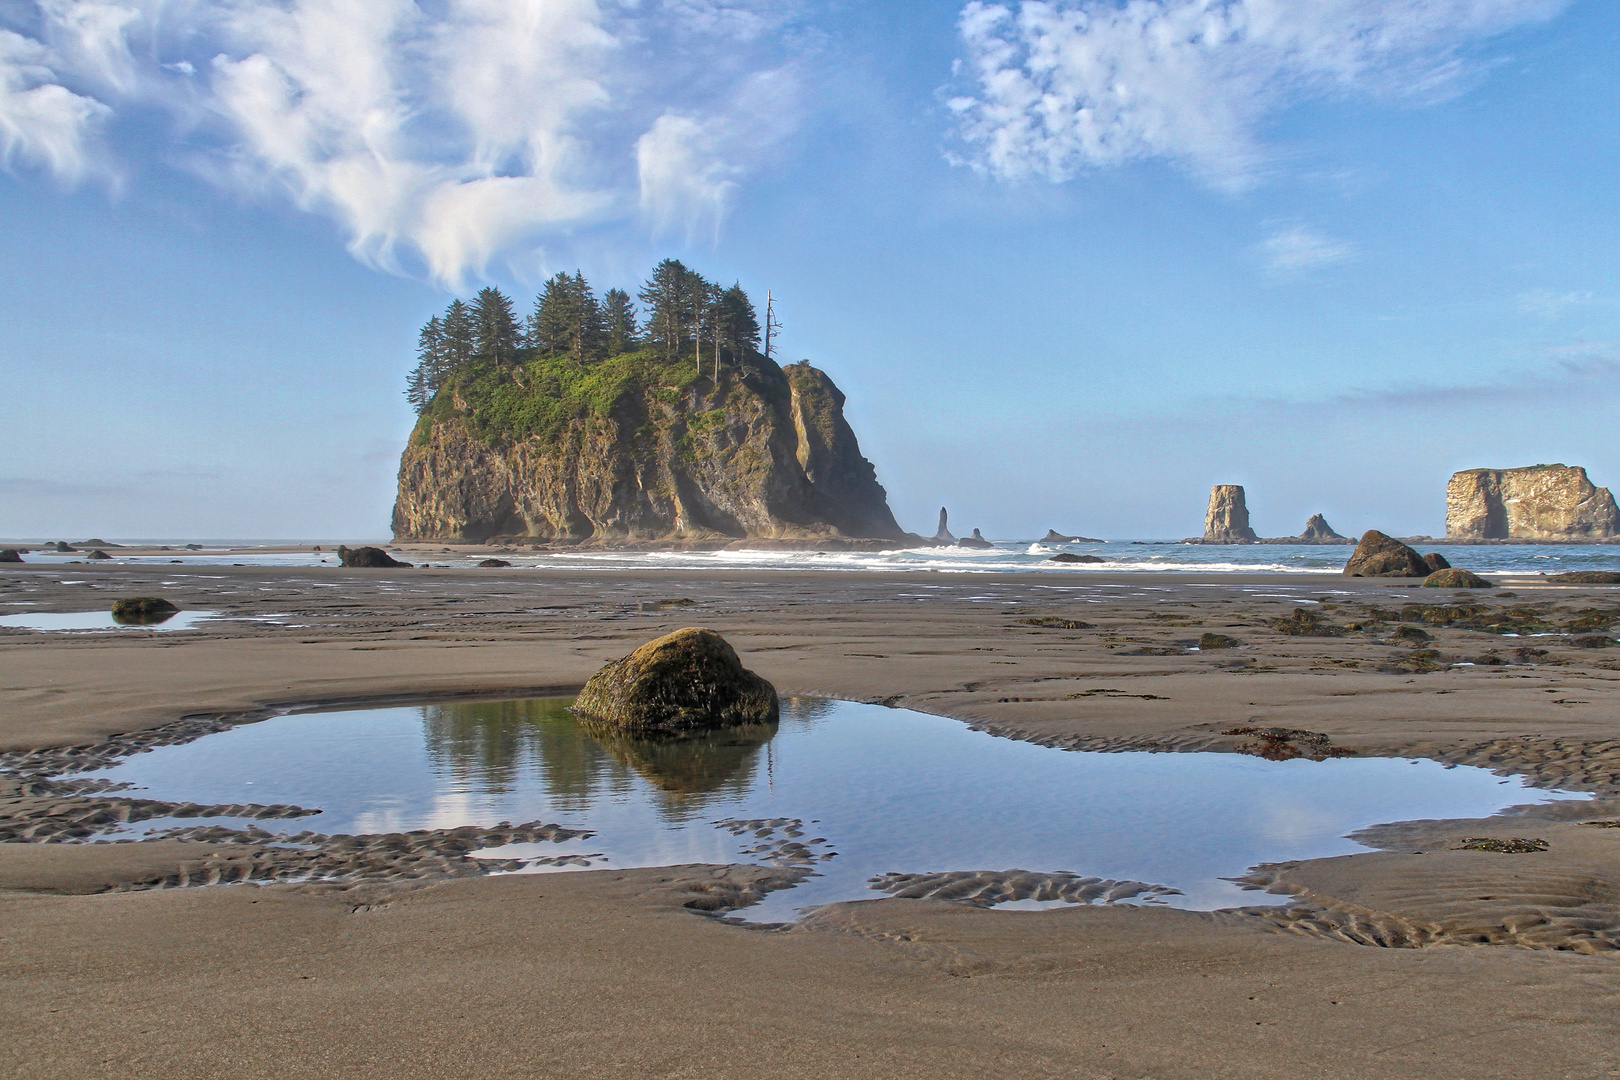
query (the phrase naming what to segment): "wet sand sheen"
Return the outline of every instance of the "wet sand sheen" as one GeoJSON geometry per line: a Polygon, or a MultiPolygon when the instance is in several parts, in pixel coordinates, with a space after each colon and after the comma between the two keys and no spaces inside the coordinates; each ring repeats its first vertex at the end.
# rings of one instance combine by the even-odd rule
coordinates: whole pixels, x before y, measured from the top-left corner
{"type": "MultiPolygon", "coordinates": [[[[679,624],[714,626],[784,692],[894,702],[1042,744],[1095,749],[1233,749],[1238,727],[1309,729],[1361,754],[1410,755],[1526,772],[1540,783],[1599,792],[1582,807],[1394,830],[1371,839],[1381,850],[1273,868],[1304,901],[1262,913],[1225,915],[1116,906],[1013,913],[907,898],[833,906],[791,933],[758,933],[691,916],[757,892],[774,870],[699,867],[480,878],[422,888],[286,886],[106,893],[252,857],[230,845],[154,844],[0,844],[0,899],[9,936],[0,964],[13,1036],[6,1053],[46,1076],[215,1075],[226,1057],[238,1075],[443,1076],[671,1075],[686,1067],[713,1076],[1074,1075],[1092,1077],[1600,1077],[1620,1067],[1612,957],[1620,914],[1620,831],[1580,823],[1620,817],[1615,651],[1570,645],[1582,611],[1616,609],[1615,591],[1514,583],[1489,606],[1534,608],[1549,628],[1533,640],[1421,622],[1442,662],[1420,671],[1388,623],[1330,639],[1279,635],[1271,622],[1309,606],[1340,626],[1427,597],[1389,583],[1300,578],[1099,575],[1070,590],[993,575],[933,587],[915,575],[410,571],[402,573],[253,569],[20,568],[0,573],[0,598],[51,612],[102,608],[116,595],[155,595],[241,617],[286,613],[297,626],[240,620],[197,635],[0,633],[0,741],[15,768],[82,759],[99,739],[191,717],[250,715],[303,703],[464,694],[522,696],[577,687],[601,663],[679,624]],[[1539,837],[1549,850],[1524,856],[1451,849],[1465,836],[1539,837]],[[1205,630],[1238,638],[1235,650],[1190,651],[1205,630]],[[1038,616],[1090,624],[1074,631],[1022,624],[1038,616]],[[1502,665],[1452,666],[1488,654],[1502,665]]],[[[7,807],[78,802],[0,777],[7,807]]]]}

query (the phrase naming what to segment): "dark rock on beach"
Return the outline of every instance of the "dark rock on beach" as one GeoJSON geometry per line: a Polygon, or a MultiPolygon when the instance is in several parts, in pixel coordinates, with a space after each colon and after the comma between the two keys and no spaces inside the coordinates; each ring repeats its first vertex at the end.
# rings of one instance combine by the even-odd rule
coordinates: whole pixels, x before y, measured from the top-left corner
{"type": "Polygon", "coordinates": [[[157,597],[131,597],[119,599],[112,605],[111,614],[116,622],[128,624],[151,624],[163,622],[175,615],[180,609],[170,601],[157,597]]]}
{"type": "Polygon", "coordinates": [[[75,552],[78,550],[64,542],[59,541],[52,545],[57,553],[70,553],[75,552]]]}
{"type": "Polygon", "coordinates": [[[773,685],[744,667],[734,649],[716,631],[688,627],[653,640],[599,670],[586,684],[572,706],[581,714],[627,732],[677,734],[702,729],[774,722],[779,716],[779,699],[773,685]]]}
{"type": "Polygon", "coordinates": [[[508,561],[496,558],[489,558],[481,561],[478,565],[485,568],[509,568],[512,564],[508,561]]]}
{"type": "Polygon", "coordinates": [[[1423,560],[1425,564],[1431,572],[1439,571],[1451,568],[1451,563],[1438,553],[1429,553],[1423,556],[1423,560]]]}
{"type": "Polygon", "coordinates": [[[371,546],[352,548],[340,545],[337,552],[342,566],[354,568],[410,568],[412,564],[394,559],[383,549],[371,546]]]}
{"type": "Polygon", "coordinates": [[[1107,562],[1105,558],[1087,554],[1083,555],[1064,552],[1051,556],[1047,561],[1051,562],[1069,564],[1094,564],[1107,562]]]}
{"type": "Polygon", "coordinates": [[[1423,582],[1424,588],[1450,588],[1467,589],[1496,588],[1495,584],[1465,569],[1447,567],[1430,574],[1423,582]]]}
{"type": "Polygon", "coordinates": [[[1201,635],[1197,646],[1202,651],[1240,647],[1243,643],[1238,639],[1228,635],[1212,632],[1206,632],[1201,635]]]}
{"type": "Polygon", "coordinates": [[[1407,577],[1426,578],[1431,572],[1423,558],[1415,549],[1377,530],[1369,530],[1363,536],[1343,570],[1344,576],[1369,577],[1407,577]]]}
{"type": "Polygon", "coordinates": [[[15,549],[4,549],[0,551],[0,563],[20,563],[24,561],[21,557],[20,553],[15,549]]]}
{"type": "Polygon", "coordinates": [[[965,548],[982,549],[993,548],[993,543],[983,538],[980,530],[975,528],[971,536],[962,538],[958,541],[957,546],[965,548]]]}
{"type": "Polygon", "coordinates": [[[1549,576],[1548,580],[1568,584],[1606,584],[1613,585],[1620,584],[1620,571],[1572,571],[1549,576]]]}
{"type": "Polygon", "coordinates": [[[110,560],[113,558],[104,551],[98,549],[89,553],[88,559],[97,561],[110,560]]]}

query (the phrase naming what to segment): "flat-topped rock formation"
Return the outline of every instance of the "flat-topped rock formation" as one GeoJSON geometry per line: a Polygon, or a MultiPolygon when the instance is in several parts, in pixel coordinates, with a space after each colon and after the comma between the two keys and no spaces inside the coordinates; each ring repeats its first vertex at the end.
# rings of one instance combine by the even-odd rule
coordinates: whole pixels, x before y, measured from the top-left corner
{"type": "Polygon", "coordinates": [[[1584,468],[1555,464],[1509,469],[1473,469],[1453,473],[1447,489],[1447,542],[1500,541],[1606,542],[1620,538],[1620,511],[1610,490],[1593,486],[1584,468]]]}
{"type": "Polygon", "coordinates": [[[1244,488],[1239,485],[1214,485],[1206,512],[1205,531],[1202,537],[1190,538],[1182,543],[1225,544],[1245,544],[1261,542],[1250,526],[1244,488]]]}
{"type": "Polygon", "coordinates": [[[993,548],[993,543],[985,539],[978,528],[975,528],[971,536],[962,538],[958,541],[957,546],[965,548],[984,549],[993,548]]]}
{"type": "Polygon", "coordinates": [[[1075,535],[1068,535],[1060,534],[1053,530],[1049,529],[1047,534],[1041,539],[1041,543],[1101,543],[1105,541],[1099,539],[1075,535]]]}
{"type": "Polygon", "coordinates": [[[667,358],[649,350],[582,365],[563,357],[471,369],[446,383],[425,408],[401,460],[393,526],[397,539],[485,541],[496,536],[560,542],[710,541],[727,539],[810,540],[853,538],[904,539],[879,483],[843,413],[844,396],[826,375],[806,362],[782,367],[755,353],[732,358],[715,376],[697,373],[689,358],[667,358]]]}

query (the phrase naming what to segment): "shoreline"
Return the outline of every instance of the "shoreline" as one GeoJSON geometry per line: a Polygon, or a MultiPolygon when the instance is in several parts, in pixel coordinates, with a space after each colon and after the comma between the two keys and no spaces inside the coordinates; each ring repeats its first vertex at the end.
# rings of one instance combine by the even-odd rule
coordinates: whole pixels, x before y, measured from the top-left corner
{"type": "MultiPolygon", "coordinates": [[[[289,1062],[337,1076],[375,1075],[368,1061],[406,1062],[398,1075],[443,1075],[441,1013],[481,1017],[486,1052],[528,1075],[576,1075],[621,1062],[627,1075],[668,1075],[677,1061],[711,1076],[910,1075],[924,1068],[904,1047],[933,1047],[932,1074],[964,1075],[1018,1060],[1040,1076],[1055,1059],[1110,1062],[1097,1076],[1533,1076],[1554,1046],[1578,1046],[1584,1063],[1614,1061],[1620,1033],[1608,990],[1620,941],[1620,830],[1581,826],[1581,815],[1620,819],[1620,648],[1581,648],[1567,626],[1588,609],[1620,612],[1620,589],[1521,580],[1467,597],[1402,581],[1268,573],[922,574],[844,570],[321,570],[303,567],[80,566],[63,585],[53,567],[0,567],[0,610],[103,610],[116,595],[154,593],[221,616],[187,631],[0,632],[0,745],[8,759],[174,723],[282,713],[292,705],[512,697],[577,687],[605,661],[677,625],[712,625],[784,694],[897,704],[1009,738],[1069,749],[1236,750],[1239,728],[1300,729],[1360,755],[1429,757],[1521,773],[1537,783],[1599,792],[1593,804],[1369,829],[1366,853],[1249,870],[1254,886],[1295,897],[1281,907],[1208,913],[1100,906],[1024,913],[891,897],[833,905],[785,929],[763,932],[704,917],[771,885],[760,867],[678,867],[456,878],[428,836],[359,856],[397,865],[442,865],[438,879],[140,889],[142,882],[230,880],[261,856],[252,845],[170,840],[107,844],[0,844],[0,898],[15,944],[2,963],[35,1076],[97,1075],[134,1068],[142,1030],[161,1030],[184,1075],[206,1075],[221,1048],[256,1062],[249,1031],[215,1011],[272,1008],[298,1036],[247,1075],[285,1073],[289,1062]],[[1342,629],[1378,611],[1456,606],[1529,611],[1540,638],[1408,620],[1429,636],[1421,648],[1392,637],[1399,618],[1321,638],[1274,630],[1299,607],[1342,629]],[[1551,847],[1531,856],[1451,849],[1465,836],[1538,836],[1551,847]],[[664,995],[699,976],[705,1003],[742,1026],[715,1030],[664,995]],[[1377,1052],[1403,1037],[1390,1003],[1426,1019],[1423,1052],[1377,1052]],[[502,1001],[592,1035],[580,1042],[505,1020],[502,1001]],[[1206,631],[1239,639],[1231,649],[1194,649],[1206,631]],[[243,961],[289,980],[240,980],[243,961]],[[628,1002],[643,1020],[626,1028],[611,1005],[628,1002]],[[536,1073],[531,1049],[544,1048],[556,1071],[536,1073]],[[1523,1019],[1479,1027],[1479,1009],[1523,1019]],[[773,1023],[769,1055],[751,1034],[773,1023]]],[[[1,800],[12,815],[111,795],[25,794],[9,778],[1,800]]],[[[486,1060],[471,1075],[517,1075],[486,1060]]]]}

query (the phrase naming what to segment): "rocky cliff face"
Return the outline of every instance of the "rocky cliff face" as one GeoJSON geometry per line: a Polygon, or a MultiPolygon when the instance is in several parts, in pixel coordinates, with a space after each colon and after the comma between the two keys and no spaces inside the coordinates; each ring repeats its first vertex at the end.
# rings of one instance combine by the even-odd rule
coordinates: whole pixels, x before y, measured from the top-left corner
{"type": "Polygon", "coordinates": [[[1620,537],[1620,510],[1608,489],[1593,487],[1584,468],[1556,464],[1504,470],[1481,469],[1456,472],[1450,480],[1447,493],[1447,537],[1457,539],[1589,540],[1620,537]]]}
{"type": "Polygon", "coordinates": [[[630,540],[865,537],[898,539],[903,535],[842,411],[845,397],[824,373],[804,363],[783,368],[756,356],[723,365],[718,381],[685,362],[638,354],[583,368],[555,358],[451,382],[429,405],[402,456],[393,525],[396,538],[482,541],[497,536],[574,540],[630,540]]]}
{"type": "Polygon", "coordinates": [[[1237,485],[1217,485],[1213,487],[1206,515],[1204,541],[1211,543],[1253,543],[1259,538],[1250,526],[1244,487],[1237,485]]]}

